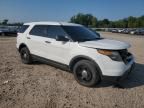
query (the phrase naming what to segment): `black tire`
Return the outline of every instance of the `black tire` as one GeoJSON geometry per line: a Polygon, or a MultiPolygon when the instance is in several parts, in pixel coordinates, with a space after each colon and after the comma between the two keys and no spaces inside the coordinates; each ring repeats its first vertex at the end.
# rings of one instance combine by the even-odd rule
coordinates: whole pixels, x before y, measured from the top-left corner
{"type": "Polygon", "coordinates": [[[5,36],[5,33],[1,33],[2,36],[5,36]]]}
{"type": "Polygon", "coordinates": [[[74,67],[73,69],[74,75],[75,78],[78,83],[84,86],[90,87],[94,86],[100,82],[100,75],[97,69],[97,68],[92,61],[86,60],[82,60],[78,62],[77,62],[74,67]]]}
{"type": "Polygon", "coordinates": [[[27,47],[23,47],[20,51],[20,53],[21,59],[24,64],[31,64],[32,62],[32,58],[30,53],[27,47]]]}

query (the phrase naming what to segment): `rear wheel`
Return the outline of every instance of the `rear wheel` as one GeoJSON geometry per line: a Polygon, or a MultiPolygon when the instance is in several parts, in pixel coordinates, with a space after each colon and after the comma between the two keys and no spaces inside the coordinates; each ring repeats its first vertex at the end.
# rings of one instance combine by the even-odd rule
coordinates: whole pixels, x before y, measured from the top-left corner
{"type": "Polygon", "coordinates": [[[94,86],[95,85],[100,81],[100,77],[99,73],[96,68],[96,67],[93,62],[86,60],[82,60],[78,62],[77,62],[74,67],[73,72],[74,70],[74,76],[77,82],[82,85],[90,87],[90,86],[94,86]]]}
{"type": "Polygon", "coordinates": [[[32,63],[32,59],[29,51],[28,48],[24,47],[20,50],[20,53],[21,59],[24,64],[28,64],[32,63]]]}

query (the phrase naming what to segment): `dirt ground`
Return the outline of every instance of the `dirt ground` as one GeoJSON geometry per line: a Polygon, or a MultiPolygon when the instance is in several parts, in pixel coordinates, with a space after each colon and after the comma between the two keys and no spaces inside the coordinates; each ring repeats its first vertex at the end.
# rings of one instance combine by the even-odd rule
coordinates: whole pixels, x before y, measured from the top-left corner
{"type": "Polygon", "coordinates": [[[136,61],[136,66],[135,68],[127,80],[121,83],[125,89],[115,88],[108,84],[100,84],[98,87],[90,88],[79,85],[75,80],[72,74],[70,73],[42,63],[36,63],[29,65],[22,64],[20,59],[19,54],[16,49],[16,37],[8,37],[4,38],[0,37],[0,108],[80,108],[137,108],[144,108],[144,37],[134,36],[122,34],[114,34],[105,32],[101,32],[101,35],[106,38],[110,38],[124,41],[128,42],[133,46],[128,50],[134,54],[136,61]]]}

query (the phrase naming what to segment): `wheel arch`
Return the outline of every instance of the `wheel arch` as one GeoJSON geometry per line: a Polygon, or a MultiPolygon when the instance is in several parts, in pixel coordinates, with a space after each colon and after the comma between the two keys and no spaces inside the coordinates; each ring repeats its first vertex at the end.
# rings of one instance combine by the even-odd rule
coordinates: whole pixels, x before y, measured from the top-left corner
{"type": "Polygon", "coordinates": [[[24,47],[28,48],[26,44],[25,43],[21,43],[18,49],[19,53],[20,51],[20,50],[24,47]]]}
{"type": "Polygon", "coordinates": [[[99,72],[101,78],[102,76],[102,72],[98,64],[91,58],[87,56],[82,55],[78,55],[80,56],[77,56],[73,58],[72,59],[69,64],[69,67],[72,72],[73,70],[73,68],[76,63],[81,60],[88,60],[93,62],[96,67],[98,72],[99,72]]]}

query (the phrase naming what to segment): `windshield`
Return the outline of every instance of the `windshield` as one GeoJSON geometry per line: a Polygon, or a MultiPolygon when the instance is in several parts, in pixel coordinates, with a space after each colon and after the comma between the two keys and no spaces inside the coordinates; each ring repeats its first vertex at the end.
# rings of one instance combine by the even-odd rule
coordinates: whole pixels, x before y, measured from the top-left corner
{"type": "Polygon", "coordinates": [[[99,35],[96,34],[98,33],[95,33],[87,28],[83,26],[62,26],[63,28],[72,39],[74,41],[82,42],[83,41],[89,41],[93,40],[100,39],[99,35]]]}

